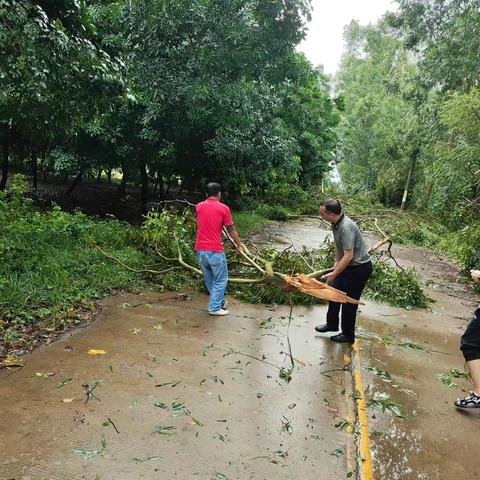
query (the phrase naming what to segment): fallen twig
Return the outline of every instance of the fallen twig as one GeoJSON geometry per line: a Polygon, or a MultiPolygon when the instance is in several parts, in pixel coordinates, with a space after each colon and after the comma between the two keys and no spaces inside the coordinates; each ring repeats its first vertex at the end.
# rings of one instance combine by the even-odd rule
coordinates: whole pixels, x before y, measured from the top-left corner
{"type": "Polygon", "coordinates": [[[136,269],[131,267],[127,265],[117,258],[109,254],[104,251],[97,245],[95,245],[95,249],[96,248],[106,257],[115,261],[124,268],[125,268],[130,271],[137,273],[149,273],[157,275],[159,274],[166,273],[166,272],[171,270],[171,268],[167,269],[168,270],[159,271],[147,269],[136,269]]]}
{"type": "Polygon", "coordinates": [[[289,354],[291,362],[291,372],[295,368],[295,364],[294,357],[293,358],[291,343],[289,334],[292,318],[293,308],[292,293],[290,292],[288,293],[289,299],[289,303],[290,307],[288,323],[287,328],[287,342],[289,350],[289,354]]]}
{"type": "Polygon", "coordinates": [[[249,358],[256,360],[260,362],[271,366],[274,367],[279,370],[282,370],[282,368],[275,364],[267,361],[263,359],[257,357],[240,351],[236,351],[232,349],[230,349],[227,353],[223,355],[225,357],[231,354],[236,354],[248,357],[249,358]]]}
{"type": "Polygon", "coordinates": [[[121,434],[120,433],[113,421],[108,417],[107,418],[108,420],[114,428],[117,433],[117,434],[121,434]]]}

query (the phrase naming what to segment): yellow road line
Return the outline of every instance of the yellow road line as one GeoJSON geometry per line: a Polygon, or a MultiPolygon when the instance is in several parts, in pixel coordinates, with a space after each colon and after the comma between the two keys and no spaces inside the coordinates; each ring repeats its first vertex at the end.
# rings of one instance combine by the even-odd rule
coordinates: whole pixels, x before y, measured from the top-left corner
{"type": "Polygon", "coordinates": [[[355,393],[354,398],[356,403],[359,435],[358,452],[360,456],[359,460],[360,476],[360,480],[373,480],[373,467],[372,463],[368,424],[368,418],[361,369],[359,347],[358,339],[353,345],[352,367],[354,378],[355,393]]]}
{"type": "Polygon", "coordinates": [[[351,367],[351,358],[349,354],[344,354],[345,384],[346,414],[345,418],[349,425],[347,429],[346,462],[347,460],[347,473],[356,471],[356,450],[353,428],[355,421],[355,414],[353,385],[351,367]]]}

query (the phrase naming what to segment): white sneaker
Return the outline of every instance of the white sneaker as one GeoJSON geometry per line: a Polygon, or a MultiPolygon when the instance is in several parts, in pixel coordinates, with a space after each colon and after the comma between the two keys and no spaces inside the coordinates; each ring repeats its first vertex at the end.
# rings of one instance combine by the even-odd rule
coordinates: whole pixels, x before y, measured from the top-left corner
{"type": "Polygon", "coordinates": [[[225,299],[224,298],[223,303],[221,308],[225,310],[227,306],[229,303],[229,301],[225,299]]]}
{"type": "Polygon", "coordinates": [[[209,312],[208,311],[209,315],[216,316],[225,316],[229,314],[229,311],[222,308],[218,310],[213,312],[209,312]]]}

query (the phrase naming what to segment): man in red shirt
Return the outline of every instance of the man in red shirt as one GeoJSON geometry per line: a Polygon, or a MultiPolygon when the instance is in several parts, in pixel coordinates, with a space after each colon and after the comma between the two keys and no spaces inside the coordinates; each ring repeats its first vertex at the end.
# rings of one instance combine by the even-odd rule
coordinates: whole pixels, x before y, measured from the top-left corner
{"type": "Polygon", "coordinates": [[[197,234],[195,246],[196,257],[204,276],[205,283],[210,295],[210,300],[208,306],[209,315],[223,316],[229,313],[226,309],[226,301],[224,297],[228,279],[228,267],[222,243],[222,229],[224,225],[238,248],[242,249],[242,243],[234,226],[229,207],[220,202],[221,196],[221,184],[212,182],[207,185],[207,200],[196,204],[197,226],[197,234]]]}

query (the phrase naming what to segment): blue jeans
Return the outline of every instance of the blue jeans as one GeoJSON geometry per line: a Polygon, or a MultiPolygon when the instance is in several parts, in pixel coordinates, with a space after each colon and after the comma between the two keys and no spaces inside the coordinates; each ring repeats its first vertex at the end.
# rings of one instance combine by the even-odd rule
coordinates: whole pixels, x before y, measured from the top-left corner
{"type": "Polygon", "coordinates": [[[215,312],[223,307],[225,291],[227,286],[228,278],[228,270],[226,258],[224,253],[208,251],[196,251],[196,257],[199,265],[203,273],[206,287],[210,294],[210,300],[208,306],[208,312],[215,312]]]}

